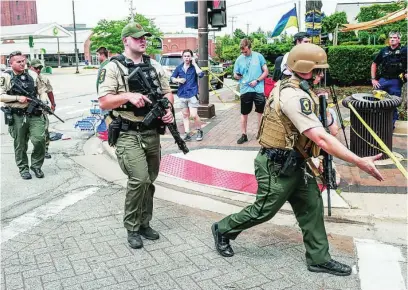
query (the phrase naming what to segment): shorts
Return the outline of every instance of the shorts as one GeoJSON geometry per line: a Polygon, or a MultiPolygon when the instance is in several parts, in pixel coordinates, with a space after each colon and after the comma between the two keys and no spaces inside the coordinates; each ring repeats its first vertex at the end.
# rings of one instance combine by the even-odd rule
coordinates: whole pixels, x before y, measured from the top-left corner
{"type": "Polygon", "coordinates": [[[247,115],[252,111],[253,103],[255,103],[255,112],[259,113],[263,113],[266,101],[265,97],[263,93],[249,92],[250,93],[245,93],[241,95],[241,114],[243,115],[247,115]]]}
{"type": "Polygon", "coordinates": [[[198,108],[199,106],[199,101],[197,96],[192,96],[194,97],[186,98],[179,98],[180,103],[180,107],[183,109],[186,108],[198,108]]]}

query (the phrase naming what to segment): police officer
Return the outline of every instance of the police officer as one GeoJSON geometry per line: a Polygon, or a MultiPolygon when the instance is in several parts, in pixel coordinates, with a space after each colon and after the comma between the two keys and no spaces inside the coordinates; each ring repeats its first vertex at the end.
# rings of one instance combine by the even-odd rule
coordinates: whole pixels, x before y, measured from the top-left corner
{"type": "MultiPolygon", "coordinates": [[[[402,47],[400,43],[401,33],[393,31],[389,33],[389,42],[390,46],[383,48],[375,58],[371,66],[371,76],[372,84],[375,89],[380,89],[385,91],[389,94],[401,97],[401,93],[402,81],[401,74],[406,76],[407,72],[407,47],[402,47]],[[379,69],[379,73],[377,76],[377,69],[379,69]]],[[[395,108],[393,119],[393,124],[398,118],[398,112],[395,108]]]]}
{"type": "Polygon", "coordinates": [[[102,46],[98,48],[96,52],[99,63],[100,63],[97,75],[97,85],[96,83],[97,91],[98,91],[98,82],[101,71],[104,67],[105,65],[109,63],[109,57],[108,59],[109,54],[107,49],[105,49],[107,48],[102,46]]]}
{"type": "MultiPolygon", "coordinates": [[[[319,100],[313,92],[308,87],[316,70],[328,68],[326,52],[318,46],[313,44],[301,44],[293,47],[289,54],[287,64],[293,73],[291,78],[279,81],[266,105],[258,134],[258,140],[262,147],[255,160],[255,173],[258,183],[258,189],[256,201],[239,212],[228,216],[212,225],[212,230],[217,251],[224,257],[232,257],[234,253],[229,240],[234,239],[244,230],[271,219],[287,200],[291,205],[303,234],[303,239],[306,250],[306,259],[309,271],[318,272],[324,272],[336,275],[345,276],[351,274],[351,268],[332,259],[329,253],[329,246],[325,229],[323,215],[323,204],[321,195],[315,179],[311,174],[309,167],[305,163],[305,158],[311,156],[315,157],[319,155],[319,147],[332,155],[356,165],[361,169],[379,180],[384,179],[374,165],[374,161],[380,158],[382,154],[372,157],[360,158],[347,149],[334,137],[326,132],[318,118],[319,113],[319,100]]],[[[330,127],[334,122],[332,118],[327,119],[330,127]]],[[[308,162],[313,170],[316,174],[316,169],[308,162]]]]}
{"type": "Polygon", "coordinates": [[[44,162],[45,146],[45,119],[42,110],[36,109],[30,115],[27,111],[30,99],[19,91],[15,86],[20,86],[32,97],[37,97],[45,91],[43,84],[37,80],[37,76],[32,70],[25,70],[26,60],[25,56],[18,50],[10,54],[9,58],[11,69],[1,74],[0,81],[0,101],[5,103],[5,110],[9,112],[10,119],[8,123],[9,127],[9,132],[14,140],[15,161],[16,161],[21,177],[26,180],[32,178],[29,169],[28,159],[27,155],[28,141],[30,139],[33,145],[33,150],[31,156],[31,169],[37,178],[43,178],[44,174],[41,168],[44,162]]]}
{"type": "MultiPolygon", "coordinates": [[[[53,94],[53,88],[51,84],[49,79],[41,73],[43,66],[42,62],[38,59],[33,59],[29,65],[30,69],[36,73],[38,78],[38,82],[42,82],[42,86],[45,90],[46,91],[44,93],[39,95],[42,97],[41,101],[45,102],[43,103],[48,103],[48,99],[50,101],[51,105],[51,110],[54,111],[56,107],[55,98],[53,94]],[[46,98],[44,100],[44,97],[48,97],[46,98]]],[[[51,156],[48,150],[50,142],[49,125],[49,121],[48,114],[44,111],[44,115],[46,122],[45,134],[46,140],[46,145],[45,158],[50,160],[51,156]]]]}
{"type": "MultiPolygon", "coordinates": [[[[155,190],[153,183],[158,176],[160,161],[160,138],[157,128],[145,128],[141,122],[149,110],[149,105],[157,100],[150,100],[147,96],[140,93],[136,90],[130,91],[128,77],[134,70],[140,67],[145,75],[150,85],[157,94],[156,98],[161,97],[168,98],[172,104],[174,99],[169,86],[169,81],[163,69],[159,63],[144,54],[146,50],[146,36],[151,36],[151,33],[145,31],[139,23],[129,23],[123,28],[121,36],[125,49],[124,53],[118,56],[112,57],[110,62],[102,69],[99,78],[99,103],[102,110],[113,110],[112,114],[122,120],[121,131],[116,144],[116,153],[119,164],[122,170],[128,177],[128,181],[125,202],[124,225],[128,233],[128,241],[131,248],[143,248],[141,236],[153,240],[159,239],[159,233],[150,227],[150,222],[152,218],[153,204],[153,197],[155,190]]],[[[170,107],[162,118],[163,123],[173,123],[173,115],[170,107]]]]}

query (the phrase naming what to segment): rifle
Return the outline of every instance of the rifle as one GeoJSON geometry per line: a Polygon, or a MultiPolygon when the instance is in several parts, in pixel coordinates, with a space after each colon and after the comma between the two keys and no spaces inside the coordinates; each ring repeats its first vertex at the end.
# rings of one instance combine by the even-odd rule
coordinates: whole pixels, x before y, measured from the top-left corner
{"type": "Polygon", "coordinates": [[[28,97],[29,101],[30,101],[29,105],[27,109],[27,113],[32,114],[35,110],[39,108],[48,113],[55,116],[58,120],[64,123],[64,121],[53,112],[47,105],[37,98],[36,94],[34,92],[32,93],[27,92],[21,85],[14,81],[11,88],[12,89],[18,94],[24,95],[24,96],[28,97]]]}
{"type": "MultiPolygon", "coordinates": [[[[332,166],[333,156],[322,150],[324,158],[323,161],[323,181],[326,186],[328,197],[328,216],[331,216],[331,201],[330,190],[337,188],[335,172],[332,166]]],[[[327,105],[326,95],[319,95],[320,111],[321,119],[323,126],[330,135],[328,127],[327,117],[326,113],[327,105]]]]}
{"type": "MultiPolygon", "coordinates": [[[[160,98],[153,106],[149,112],[145,117],[142,122],[146,126],[150,126],[156,119],[165,115],[168,108],[169,108],[170,102],[167,98],[160,98]]],[[[158,95],[153,90],[150,85],[150,84],[143,73],[140,67],[138,67],[129,75],[128,80],[130,82],[136,82],[136,86],[141,89],[143,94],[148,94],[149,99],[153,100],[153,96],[158,95]]],[[[174,118],[173,123],[169,124],[163,124],[163,126],[167,126],[176,143],[181,151],[186,155],[189,151],[189,150],[185,142],[181,137],[176,125],[174,109],[175,108],[171,107],[174,118]]]]}

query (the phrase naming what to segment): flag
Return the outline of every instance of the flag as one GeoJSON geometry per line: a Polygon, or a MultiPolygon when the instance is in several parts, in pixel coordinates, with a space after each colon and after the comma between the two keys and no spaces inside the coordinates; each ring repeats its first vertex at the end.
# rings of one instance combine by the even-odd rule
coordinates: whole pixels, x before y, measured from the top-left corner
{"type": "Polygon", "coordinates": [[[283,15],[272,33],[271,37],[275,37],[280,35],[284,30],[290,27],[296,26],[297,28],[298,24],[297,17],[296,7],[290,10],[290,11],[283,15]]]}

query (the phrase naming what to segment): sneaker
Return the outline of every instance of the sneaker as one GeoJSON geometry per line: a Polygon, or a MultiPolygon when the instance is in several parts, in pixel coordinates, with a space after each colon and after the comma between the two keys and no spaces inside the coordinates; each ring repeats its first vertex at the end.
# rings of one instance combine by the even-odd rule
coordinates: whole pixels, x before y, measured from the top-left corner
{"type": "Polygon", "coordinates": [[[320,272],[327,273],[339,276],[347,276],[351,274],[352,270],[350,266],[343,264],[332,259],[331,260],[325,263],[314,265],[308,265],[308,270],[312,272],[320,272]]]}
{"type": "Polygon", "coordinates": [[[185,135],[183,139],[185,141],[191,141],[192,139],[189,133],[185,133],[185,135]]]}
{"type": "Polygon", "coordinates": [[[196,141],[202,141],[203,139],[203,131],[200,129],[198,129],[197,132],[196,141]]]}
{"type": "Polygon", "coordinates": [[[47,151],[46,153],[45,151],[45,156],[43,156],[47,159],[50,159],[51,157],[50,153],[47,151]]]}
{"type": "Polygon", "coordinates": [[[243,144],[243,143],[248,141],[247,135],[246,134],[242,134],[242,136],[237,140],[237,144],[243,144]]]}

